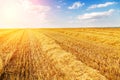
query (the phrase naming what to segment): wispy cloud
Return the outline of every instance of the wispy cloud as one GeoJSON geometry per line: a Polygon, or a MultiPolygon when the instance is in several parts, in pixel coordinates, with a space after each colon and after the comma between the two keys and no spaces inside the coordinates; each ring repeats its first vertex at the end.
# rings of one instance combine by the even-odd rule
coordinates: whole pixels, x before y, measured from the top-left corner
{"type": "Polygon", "coordinates": [[[68,9],[77,9],[85,5],[85,3],[77,2],[76,2],[71,5],[73,6],[69,6],[68,9]]]}
{"type": "Polygon", "coordinates": [[[98,8],[102,8],[105,7],[116,4],[118,2],[107,2],[105,3],[101,4],[97,4],[91,5],[90,8],[89,6],[87,10],[98,8]]]}
{"type": "Polygon", "coordinates": [[[110,9],[110,10],[102,12],[98,12],[86,13],[82,15],[79,15],[78,18],[80,20],[94,20],[106,17],[112,15],[112,14],[115,10],[114,9],[110,9]]]}
{"type": "Polygon", "coordinates": [[[55,6],[59,9],[62,7],[59,5],[55,6]]]}

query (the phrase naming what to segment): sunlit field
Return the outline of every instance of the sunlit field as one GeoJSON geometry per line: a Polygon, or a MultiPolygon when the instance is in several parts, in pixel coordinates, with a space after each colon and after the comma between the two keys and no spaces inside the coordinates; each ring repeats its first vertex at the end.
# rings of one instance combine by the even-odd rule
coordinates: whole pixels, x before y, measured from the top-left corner
{"type": "Polygon", "coordinates": [[[120,80],[120,28],[84,28],[72,29],[68,28],[70,29],[0,29],[0,80],[120,80]]]}

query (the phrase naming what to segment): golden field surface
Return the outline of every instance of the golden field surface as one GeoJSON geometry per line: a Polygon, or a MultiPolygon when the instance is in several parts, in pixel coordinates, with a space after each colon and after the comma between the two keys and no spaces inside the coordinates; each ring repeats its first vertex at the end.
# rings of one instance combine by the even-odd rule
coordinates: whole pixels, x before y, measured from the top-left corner
{"type": "Polygon", "coordinates": [[[0,80],[120,80],[120,28],[79,28],[77,29],[0,29],[0,80]]]}

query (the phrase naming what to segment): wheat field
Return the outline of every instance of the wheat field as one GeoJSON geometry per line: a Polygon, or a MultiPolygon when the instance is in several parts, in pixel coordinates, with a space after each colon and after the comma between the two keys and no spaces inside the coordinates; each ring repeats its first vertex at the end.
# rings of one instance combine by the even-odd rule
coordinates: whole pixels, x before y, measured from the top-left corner
{"type": "Polygon", "coordinates": [[[0,29],[0,80],[120,80],[120,28],[79,28],[77,29],[0,29]]]}

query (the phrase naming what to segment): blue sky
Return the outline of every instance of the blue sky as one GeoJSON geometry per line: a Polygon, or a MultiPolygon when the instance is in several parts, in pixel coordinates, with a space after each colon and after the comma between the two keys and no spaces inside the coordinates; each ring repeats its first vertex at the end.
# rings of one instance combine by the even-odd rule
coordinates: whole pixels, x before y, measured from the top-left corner
{"type": "Polygon", "coordinates": [[[97,27],[98,25],[98,27],[102,26],[100,27],[113,26],[111,27],[116,26],[120,26],[120,11],[119,13],[120,7],[120,1],[118,0],[61,0],[61,2],[60,2],[57,0],[56,1],[55,3],[57,4],[52,6],[54,9],[56,5],[58,6],[60,6],[60,8],[59,9],[55,9],[52,16],[57,15],[56,17],[60,23],[61,24],[63,23],[63,25],[59,25],[60,26],[64,26],[64,25],[70,27],[86,27],[93,26],[97,27]],[[98,13],[98,14],[100,13],[104,15],[95,19],[83,20],[85,19],[79,20],[77,17],[80,15],[88,14],[92,14],[93,13],[98,13]],[[76,3],[83,4],[85,4],[79,7],[80,8],[69,9],[69,7],[71,7],[76,3]],[[88,8],[93,5],[100,5],[102,4],[103,6],[89,9],[88,8]],[[109,13],[110,10],[113,10],[110,15],[107,15],[107,11],[109,13]],[[103,14],[104,11],[105,13],[106,11],[106,15],[103,14]],[[107,5],[105,6],[103,5],[107,5]]]}
{"type": "Polygon", "coordinates": [[[1,11],[0,18],[0,26],[1,28],[8,27],[12,28],[11,27],[15,28],[20,27],[26,28],[27,27],[33,27],[31,28],[38,27],[42,28],[47,27],[56,27],[54,28],[61,27],[68,27],[66,28],[73,27],[116,27],[120,26],[120,0],[4,0],[0,0],[0,13],[1,11]]]}

